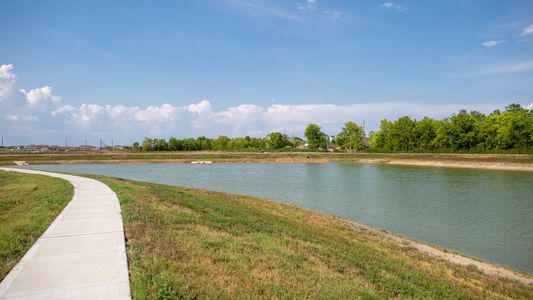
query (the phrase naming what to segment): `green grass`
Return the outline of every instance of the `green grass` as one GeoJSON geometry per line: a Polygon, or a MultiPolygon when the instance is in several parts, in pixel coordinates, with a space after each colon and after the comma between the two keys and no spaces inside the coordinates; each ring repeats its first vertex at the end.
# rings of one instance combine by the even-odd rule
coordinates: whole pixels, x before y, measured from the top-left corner
{"type": "Polygon", "coordinates": [[[4,278],[8,273],[52,222],[71,199],[73,194],[73,188],[67,181],[42,175],[32,175],[0,171],[0,278],[4,278]]]}
{"type": "Polygon", "coordinates": [[[89,176],[108,184],[117,194],[121,203],[126,236],[132,295],[137,299],[210,299],[214,298],[233,299],[286,299],[290,298],[325,299],[443,298],[454,299],[491,298],[533,298],[533,288],[513,281],[485,275],[476,268],[454,265],[384,239],[370,230],[363,229],[343,220],[297,207],[245,196],[130,181],[100,176],[89,176]]]}

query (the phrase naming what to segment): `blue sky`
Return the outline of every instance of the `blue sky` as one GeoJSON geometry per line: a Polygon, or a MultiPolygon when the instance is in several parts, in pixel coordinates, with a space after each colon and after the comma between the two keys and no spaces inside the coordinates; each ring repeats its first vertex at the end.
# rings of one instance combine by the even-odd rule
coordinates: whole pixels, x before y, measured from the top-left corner
{"type": "Polygon", "coordinates": [[[317,122],[332,135],[347,120],[365,121],[369,129],[376,129],[381,118],[395,118],[405,114],[415,117],[426,115],[441,118],[463,107],[487,112],[515,101],[526,106],[533,102],[533,1],[346,1],[302,0],[267,1],[257,0],[134,1],[22,1],[1,1],[0,60],[0,133],[13,143],[60,143],[66,136],[81,142],[87,137],[94,145],[99,137],[112,138],[126,144],[145,136],[250,135],[262,136],[272,130],[300,135],[307,122],[317,122]]]}

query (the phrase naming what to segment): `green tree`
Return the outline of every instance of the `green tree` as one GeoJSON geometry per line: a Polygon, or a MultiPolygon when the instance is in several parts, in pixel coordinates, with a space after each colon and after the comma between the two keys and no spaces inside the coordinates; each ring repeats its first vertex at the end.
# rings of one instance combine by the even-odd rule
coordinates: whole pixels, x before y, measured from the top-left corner
{"type": "Polygon", "coordinates": [[[168,150],[171,151],[177,151],[182,150],[180,146],[181,146],[180,140],[179,140],[174,137],[170,137],[168,141],[168,150]]]}
{"type": "Polygon", "coordinates": [[[154,139],[154,150],[159,151],[168,151],[168,145],[165,139],[154,139]]]}
{"type": "Polygon", "coordinates": [[[326,134],[321,131],[321,127],[316,124],[310,123],[305,130],[304,134],[307,139],[308,144],[310,149],[317,149],[321,148],[325,149],[326,147],[326,134]]]}
{"type": "Polygon", "coordinates": [[[265,139],[259,138],[250,138],[250,139],[247,144],[249,148],[254,149],[262,150],[266,149],[267,145],[267,141],[265,139]]]}
{"type": "Polygon", "coordinates": [[[287,135],[279,132],[272,132],[267,135],[268,142],[268,146],[272,149],[281,149],[286,148],[286,147],[291,145],[291,143],[287,135]]]}
{"type": "Polygon", "coordinates": [[[182,140],[183,146],[183,150],[188,151],[195,151],[199,150],[199,148],[197,142],[194,138],[189,138],[182,140]]]}
{"type": "Polygon", "coordinates": [[[142,143],[142,150],[145,151],[154,151],[155,149],[155,145],[154,140],[149,138],[145,138],[142,143]]]}
{"type": "Polygon", "coordinates": [[[435,148],[434,142],[437,135],[437,131],[440,125],[440,122],[428,117],[425,117],[421,120],[416,122],[414,129],[414,145],[416,149],[423,150],[431,150],[435,148]]]}
{"type": "Polygon", "coordinates": [[[454,114],[450,118],[446,119],[437,131],[436,144],[441,148],[449,148],[455,150],[460,150],[476,148],[480,142],[479,136],[481,136],[479,131],[481,123],[486,116],[474,111],[469,113],[465,110],[461,110],[458,114],[454,114]]]}
{"type": "Polygon", "coordinates": [[[364,149],[363,136],[364,136],[363,129],[355,123],[350,121],[346,123],[339,133],[338,133],[336,137],[336,141],[337,145],[350,152],[364,149]]]}
{"type": "Polygon", "coordinates": [[[533,110],[524,109],[520,104],[511,104],[506,107],[505,111],[500,115],[499,126],[497,129],[495,137],[497,148],[502,149],[525,148],[533,147],[533,110]]]}
{"type": "Polygon", "coordinates": [[[520,112],[525,110],[527,110],[523,108],[521,104],[512,103],[514,104],[510,104],[505,107],[505,111],[508,112],[520,112]]]}
{"type": "Polygon", "coordinates": [[[391,135],[393,123],[386,119],[382,119],[379,130],[371,132],[370,136],[369,143],[371,147],[376,148],[387,151],[391,151],[392,149],[391,135]]]}
{"type": "Polygon", "coordinates": [[[199,150],[211,150],[212,148],[212,143],[211,139],[204,137],[206,136],[202,136],[197,138],[197,142],[199,150]]]}
{"type": "Polygon", "coordinates": [[[407,116],[401,117],[393,123],[391,135],[391,146],[392,150],[399,151],[409,151],[415,148],[415,139],[414,130],[416,122],[407,116]]]}
{"type": "Polygon", "coordinates": [[[217,139],[213,140],[212,145],[214,150],[229,150],[229,145],[231,140],[229,137],[225,136],[219,136],[217,139]]]}
{"type": "Polygon", "coordinates": [[[228,145],[228,148],[232,150],[235,150],[240,151],[244,150],[248,147],[249,143],[245,138],[234,138],[232,139],[231,139],[228,145]]]}

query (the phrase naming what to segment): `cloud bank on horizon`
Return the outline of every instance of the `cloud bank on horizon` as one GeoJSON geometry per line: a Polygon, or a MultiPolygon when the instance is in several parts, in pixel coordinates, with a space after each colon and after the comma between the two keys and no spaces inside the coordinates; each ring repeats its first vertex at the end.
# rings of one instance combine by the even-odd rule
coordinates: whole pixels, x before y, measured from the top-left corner
{"type": "MultiPolygon", "coordinates": [[[[0,132],[7,144],[12,145],[36,143],[63,144],[67,137],[71,145],[82,144],[87,138],[90,144],[97,145],[100,138],[109,143],[111,139],[120,144],[129,144],[147,137],[187,137],[228,135],[233,137],[249,135],[261,137],[272,131],[280,131],[288,134],[301,136],[306,125],[312,122],[320,124],[328,134],[335,134],[346,121],[366,122],[368,130],[378,129],[381,118],[394,119],[405,114],[417,119],[426,116],[443,118],[462,109],[475,110],[487,113],[497,108],[502,109],[507,103],[496,106],[492,104],[438,105],[403,102],[382,102],[339,105],[333,104],[309,104],[305,105],[273,104],[266,106],[251,104],[243,104],[216,111],[208,99],[182,106],[167,104],[145,107],[118,105],[102,105],[86,103],[79,105],[70,105],[48,85],[27,90],[20,87],[12,64],[0,65],[0,132]]],[[[528,108],[533,108],[532,102],[528,108]]]]}

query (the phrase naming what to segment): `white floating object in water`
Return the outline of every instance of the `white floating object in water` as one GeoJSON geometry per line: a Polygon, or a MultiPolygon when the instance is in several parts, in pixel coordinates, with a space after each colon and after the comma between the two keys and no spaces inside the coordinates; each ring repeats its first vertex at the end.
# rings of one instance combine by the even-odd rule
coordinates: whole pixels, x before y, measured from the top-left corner
{"type": "Polygon", "coordinates": [[[212,164],[212,161],[191,161],[191,164],[212,164]]]}

